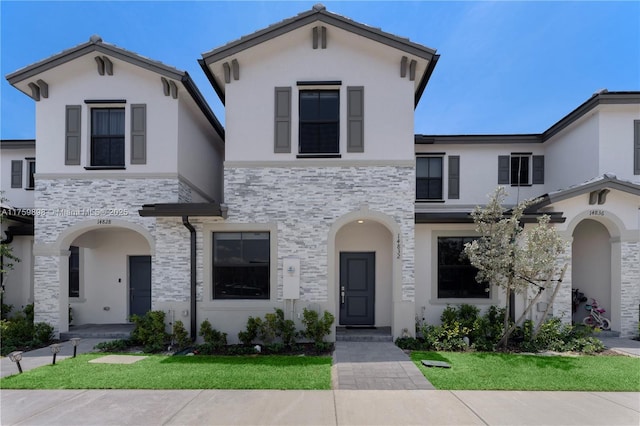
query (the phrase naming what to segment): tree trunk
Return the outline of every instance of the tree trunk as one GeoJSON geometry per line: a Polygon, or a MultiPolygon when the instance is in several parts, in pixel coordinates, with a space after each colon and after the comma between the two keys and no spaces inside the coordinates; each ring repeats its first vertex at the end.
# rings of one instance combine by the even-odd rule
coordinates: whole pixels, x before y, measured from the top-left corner
{"type": "Polygon", "coordinates": [[[542,317],[539,321],[534,330],[531,336],[532,340],[536,338],[540,330],[541,326],[544,322],[547,316],[549,311],[553,305],[553,304],[561,286],[566,270],[568,266],[566,262],[562,269],[556,286],[547,307],[544,312],[542,317]]]}

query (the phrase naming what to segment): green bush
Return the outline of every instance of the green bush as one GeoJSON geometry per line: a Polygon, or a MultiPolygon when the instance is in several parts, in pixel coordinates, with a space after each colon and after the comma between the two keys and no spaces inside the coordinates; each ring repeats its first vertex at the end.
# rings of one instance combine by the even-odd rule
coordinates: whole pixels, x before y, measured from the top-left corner
{"type": "Polygon", "coordinates": [[[4,355],[17,350],[26,350],[45,346],[51,342],[53,338],[53,327],[48,324],[41,322],[34,324],[34,317],[33,304],[25,306],[22,312],[18,312],[9,319],[4,319],[0,320],[0,335],[2,338],[2,344],[0,348],[0,354],[4,355]]]}
{"type": "Polygon", "coordinates": [[[324,338],[331,333],[331,327],[334,321],[334,316],[326,310],[321,318],[318,312],[304,308],[302,321],[306,329],[302,333],[304,337],[313,341],[316,350],[320,352],[326,350],[327,348],[324,338]]]}
{"type": "Polygon", "coordinates": [[[288,347],[292,347],[295,343],[297,334],[295,325],[294,321],[284,318],[284,313],[282,309],[275,309],[277,318],[277,334],[281,339],[283,344],[288,347]]]}
{"type": "Polygon", "coordinates": [[[0,315],[0,319],[5,320],[9,319],[10,314],[13,309],[13,305],[2,303],[1,306],[0,315]]]}
{"type": "Polygon", "coordinates": [[[396,346],[404,350],[429,350],[425,346],[424,341],[413,337],[398,337],[395,342],[396,346]]]}
{"type": "Polygon", "coordinates": [[[521,345],[521,349],[527,351],[536,352],[548,350],[560,352],[573,351],[592,354],[604,350],[604,346],[599,339],[589,336],[590,330],[581,325],[574,326],[567,324],[563,324],[559,318],[551,318],[542,324],[536,337],[532,339],[533,329],[533,325],[532,321],[525,321],[522,330],[524,339],[521,345]]]}
{"type": "Polygon", "coordinates": [[[203,337],[206,347],[212,351],[216,351],[224,348],[227,344],[227,334],[214,329],[209,321],[206,320],[201,323],[199,335],[203,337]]]}
{"type": "Polygon", "coordinates": [[[263,343],[263,344],[268,345],[272,344],[278,333],[278,319],[276,313],[266,313],[264,319],[261,323],[259,330],[259,337],[263,343]]]}
{"type": "Polygon", "coordinates": [[[191,345],[191,340],[182,320],[176,320],[173,326],[172,343],[179,349],[183,349],[191,345]]]}
{"type": "Polygon", "coordinates": [[[131,346],[131,342],[128,340],[120,339],[116,339],[116,340],[101,342],[95,345],[93,348],[101,352],[123,352],[127,350],[131,346]]]}
{"type": "Polygon", "coordinates": [[[238,333],[238,337],[240,341],[244,344],[248,346],[252,344],[257,338],[262,322],[261,318],[255,318],[250,316],[247,321],[246,330],[238,333]]]}
{"type": "Polygon", "coordinates": [[[139,344],[143,346],[143,351],[149,353],[162,352],[168,345],[170,335],[165,331],[165,313],[162,311],[149,311],[143,316],[133,315],[130,320],[135,323],[135,327],[131,335],[131,339],[135,344],[139,344]]]}

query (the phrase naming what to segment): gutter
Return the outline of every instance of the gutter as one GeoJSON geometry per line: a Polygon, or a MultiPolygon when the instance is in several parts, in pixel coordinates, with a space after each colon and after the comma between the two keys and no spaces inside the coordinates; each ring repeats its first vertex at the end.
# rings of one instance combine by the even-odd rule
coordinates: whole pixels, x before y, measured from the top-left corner
{"type": "Polygon", "coordinates": [[[194,343],[197,337],[196,330],[197,323],[196,316],[196,262],[196,230],[190,222],[188,216],[182,216],[182,223],[190,232],[190,272],[190,308],[191,312],[190,319],[190,337],[194,343]]]}

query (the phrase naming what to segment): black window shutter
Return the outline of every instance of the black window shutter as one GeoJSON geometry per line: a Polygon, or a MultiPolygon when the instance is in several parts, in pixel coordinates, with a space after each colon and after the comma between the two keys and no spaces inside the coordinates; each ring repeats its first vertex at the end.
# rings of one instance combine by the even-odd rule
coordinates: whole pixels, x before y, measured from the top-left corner
{"type": "Polygon", "coordinates": [[[275,126],[274,149],[275,153],[291,153],[291,87],[275,87],[275,126]]]}
{"type": "Polygon", "coordinates": [[[460,156],[448,156],[448,199],[460,199],[460,156]]]}
{"type": "Polygon", "coordinates": [[[131,104],[131,158],[130,160],[131,164],[146,164],[146,104],[131,104]]]}
{"type": "Polygon", "coordinates": [[[80,165],[81,141],[81,105],[67,105],[66,108],[65,143],[65,165],[80,165]]]}
{"type": "Polygon", "coordinates": [[[11,188],[22,188],[22,178],[23,162],[20,160],[11,160],[11,188]]]}
{"type": "Polygon", "coordinates": [[[544,155],[534,155],[532,158],[532,184],[544,184],[544,155]]]}
{"type": "Polygon", "coordinates": [[[640,175],[640,120],[634,120],[634,175],[640,175]]]}
{"type": "Polygon", "coordinates": [[[347,87],[347,107],[348,111],[347,124],[348,128],[347,143],[347,152],[364,152],[364,87],[347,87]]]}
{"type": "Polygon", "coordinates": [[[510,166],[510,156],[498,156],[498,184],[510,184],[510,172],[509,174],[510,166]]]}

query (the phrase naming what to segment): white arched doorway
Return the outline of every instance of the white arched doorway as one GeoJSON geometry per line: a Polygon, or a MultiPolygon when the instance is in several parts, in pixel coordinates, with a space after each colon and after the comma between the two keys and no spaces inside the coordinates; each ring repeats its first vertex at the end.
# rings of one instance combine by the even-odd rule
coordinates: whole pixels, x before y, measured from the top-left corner
{"type": "MultiPolygon", "coordinates": [[[[600,222],[590,219],[584,219],[578,223],[573,232],[572,253],[572,289],[578,289],[590,300],[586,303],[590,303],[592,298],[598,301],[599,306],[608,312],[604,315],[611,318],[612,310],[612,259],[611,236],[607,228],[600,222]]],[[[573,315],[573,321],[579,323],[589,312],[584,309],[584,305],[580,305],[578,309],[573,315]]]]}

